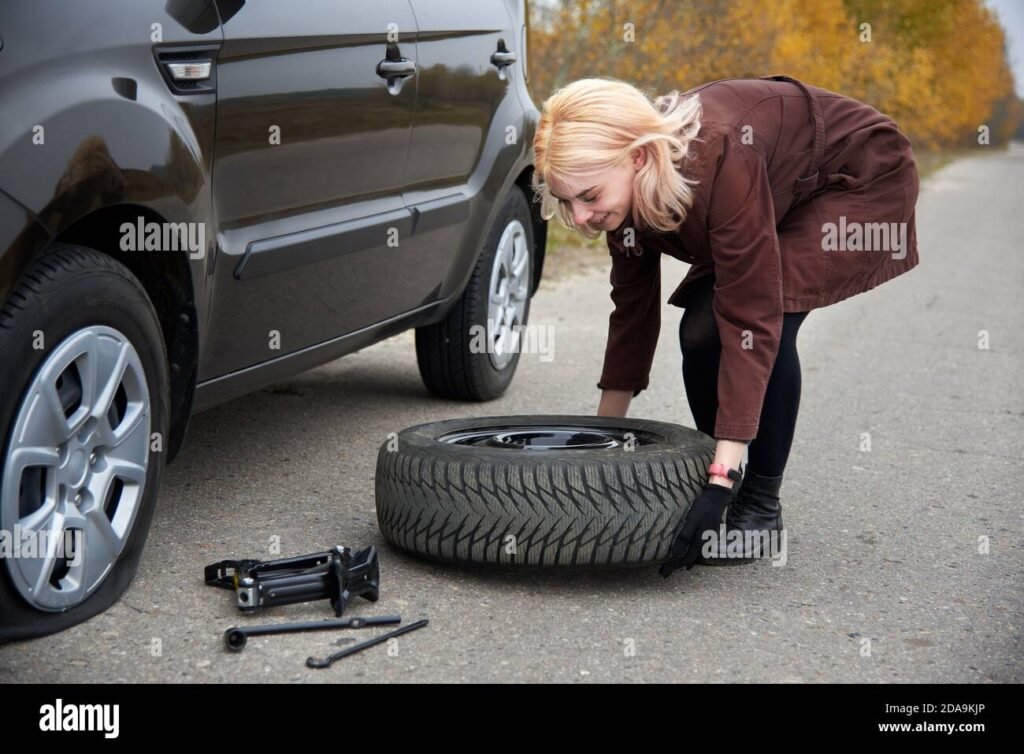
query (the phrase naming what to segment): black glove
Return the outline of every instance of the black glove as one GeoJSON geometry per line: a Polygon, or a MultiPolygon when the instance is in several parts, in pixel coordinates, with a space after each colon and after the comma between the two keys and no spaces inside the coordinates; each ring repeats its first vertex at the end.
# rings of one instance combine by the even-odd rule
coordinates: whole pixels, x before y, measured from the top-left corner
{"type": "Polygon", "coordinates": [[[733,488],[711,483],[707,484],[703,492],[694,500],[676,529],[668,558],[661,566],[659,573],[667,578],[673,571],[685,565],[688,570],[692,568],[699,556],[703,543],[704,531],[711,530],[718,532],[721,522],[723,512],[732,498],[737,484],[735,481],[733,488]]]}

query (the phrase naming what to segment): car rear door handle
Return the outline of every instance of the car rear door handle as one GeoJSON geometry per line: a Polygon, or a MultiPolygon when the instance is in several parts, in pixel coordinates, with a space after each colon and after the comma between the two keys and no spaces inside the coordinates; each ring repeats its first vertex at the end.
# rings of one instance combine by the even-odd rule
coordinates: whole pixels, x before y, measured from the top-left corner
{"type": "Polygon", "coordinates": [[[377,75],[386,79],[407,77],[415,74],[416,70],[416,66],[415,61],[404,59],[396,60],[385,59],[379,62],[377,66],[377,75]]]}
{"type": "Polygon", "coordinates": [[[501,50],[493,53],[491,57],[491,63],[499,67],[507,66],[517,61],[517,56],[515,52],[501,50]]]}
{"type": "Polygon", "coordinates": [[[497,50],[490,56],[490,62],[498,68],[498,76],[500,80],[506,79],[505,72],[505,68],[516,62],[517,56],[515,52],[508,51],[504,39],[499,39],[497,43],[497,50]]]}
{"type": "Polygon", "coordinates": [[[403,57],[397,45],[389,45],[385,59],[378,62],[376,69],[377,75],[386,80],[389,93],[396,96],[401,93],[405,80],[412,76],[416,73],[416,63],[403,57]]]}

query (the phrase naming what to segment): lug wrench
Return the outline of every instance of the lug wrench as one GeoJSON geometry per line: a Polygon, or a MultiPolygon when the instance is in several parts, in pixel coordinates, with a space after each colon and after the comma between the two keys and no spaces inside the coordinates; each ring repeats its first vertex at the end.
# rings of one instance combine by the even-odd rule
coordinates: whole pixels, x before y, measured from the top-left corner
{"type": "Polygon", "coordinates": [[[227,648],[237,652],[242,650],[246,645],[248,636],[266,635],[347,628],[357,629],[375,625],[393,625],[401,622],[401,617],[397,615],[358,617],[336,620],[325,620],[294,623],[285,623],[253,626],[231,627],[225,631],[224,637],[227,648]]]}
{"type": "Polygon", "coordinates": [[[412,624],[359,644],[353,646],[321,659],[311,657],[307,658],[306,665],[311,668],[327,668],[335,661],[400,635],[423,627],[428,624],[428,619],[422,619],[412,624]]]}

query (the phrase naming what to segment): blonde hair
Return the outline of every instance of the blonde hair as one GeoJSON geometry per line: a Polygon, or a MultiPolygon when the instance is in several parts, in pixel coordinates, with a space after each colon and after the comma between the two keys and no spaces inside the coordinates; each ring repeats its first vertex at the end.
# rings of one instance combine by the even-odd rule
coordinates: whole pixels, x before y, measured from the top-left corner
{"type": "Polygon", "coordinates": [[[577,227],[567,207],[550,193],[548,183],[553,176],[560,181],[610,169],[628,159],[632,149],[643,148],[647,153],[645,164],[636,172],[633,182],[632,220],[635,226],[652,228],[665,232],[675,230],[682,224],[692,203],[695,181],[685,178],[678,170],[700,128],[701,104],[697,94],[682,99],[680,92],[674,91],[651,100],[643,91],[625,82],[609,77],[579,79],[557,90],[544,103],[534,140],[535,166],[531,184],[541,204],[541,215],[546,221],[556,215],[563,225],[591,239],[598,238],[602,232],[586,226],[577,227]]]}

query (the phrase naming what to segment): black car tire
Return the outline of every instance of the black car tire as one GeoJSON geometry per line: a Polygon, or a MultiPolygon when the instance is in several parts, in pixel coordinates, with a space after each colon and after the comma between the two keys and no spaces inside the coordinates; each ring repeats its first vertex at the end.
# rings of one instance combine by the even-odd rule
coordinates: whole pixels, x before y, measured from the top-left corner
{"type": "Polygon", "coordinates": [[[488,331],[488,300],[495,263],[505,231],[515,223],[525,238],[527,258],[525,274],[526,294],[520,325],[525,326],[529,315],[530,287],[534,262],[533,235],[529,205],[521,190],[513,188],[508,193],[486,237],[485,244],[465,290],[457,303],[442,321],[416,329],[416,352],[421,377],[429,392],[438,397],[455,400],[482,401],[490,400],[504,394],[514,375],[520,355],[517,349],[506,364],[496,365],[489,354],[474,347],[474,332],[488,331]]]}
{"type": "Polygon", "coordinates": [[[646,565],[663,561],[668,554],[675,526],[707,483],[706,468],[714,457],[715,441],[699,431],[669,423],[640,419],[564,415],[544,416],[519,415],[447,420],[409,427],[383,443],[378,451],[375,492],[378,523],[385,540],[397,547],[435,562],[515,567],[587,567],[646,565]],[[609,435],[616,447],[582,447],[578,444],[601,436],[583,434],[590,431],[609,435]],[[523,436],[531,442],[562,444],[559,449],[523,449],[523,436]],[[567,442],[548,430],[565,426],[567,442]],[[520,435],[502,435],[510,429],[520,435]]]}
{"type": "MultiPolygon", "coordinates": [[[[137,465],[135,473],[144,475],[144,481],[128,479],[132,514],[126,518],[118,547],[109,547],[110,562],[89,589],[83,590],[78,603],[46,609],[30,603],[17,588],[12,574],[18,565],[10,559],[0,559],[0,642],[42,636],[66,629],[107,609],[124,593],[136,573],[157,502],[168,429],[169,380],[166,353],[159,319],[141,283],[125,266],[109,256],[81,246],[56,244],[24,274],[0,312],[0,411],[0,426],[7,428],[0,463],[6,464],[13,446],[17,419],[28,390],[39,383],[48,359],[72,335],[94,331],[111,342],[109,333],[124,334],[125,380],[132,379],[131,390],[148,400],[148,412],[141,408],[127,430],[127,410],[110,413],[121,400],[127,382],[111,378],[118,391],[104,414],[114,431],[124,428],[125,437],[117,441],[127,444],[129,436],[134,453],[146,461],[137,465]],[[44,347],[32,347],[41,332],[44,347]],[[143,421],[149,413],[148,437],[143,421]],[[157,432],[163,442],[151,442],[157,432]]],[[[110,495],[102,508],[112,518],[123,499],[125,482],[119,491],[110,495]]],[[[20,518],[26,483],[21,478],[17,513],[20,518]]],[[[111,488],[120,481],[112,465],[107,467],[111,488]]],[[[9,532],[16,521],[2,520],[0,526],[9,532]]],[[[40,475],[43,479],[59,473],[51,468],[40,475]]],[[[87,559],[91,548],[87,538],[82,548],[87,559]]],[[[102,457],[98,448],[87,467],[95,469],[92,459],[102,457]]]]}

